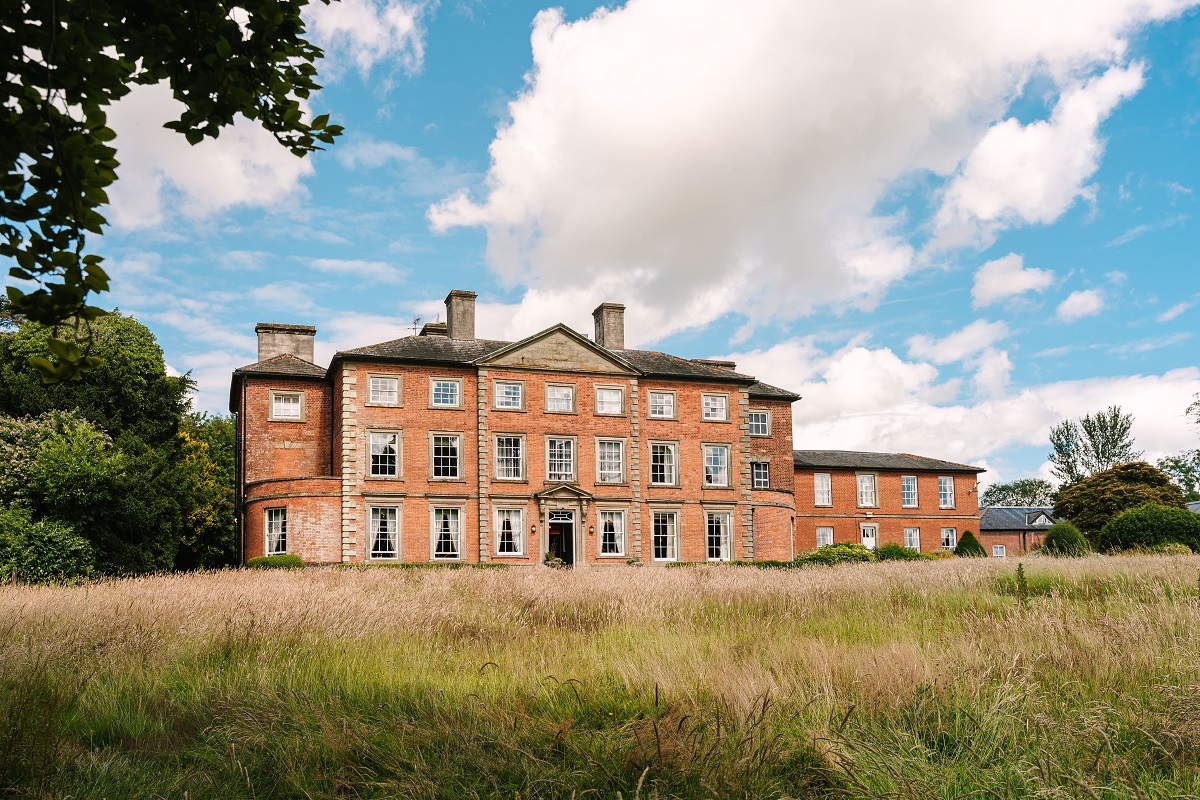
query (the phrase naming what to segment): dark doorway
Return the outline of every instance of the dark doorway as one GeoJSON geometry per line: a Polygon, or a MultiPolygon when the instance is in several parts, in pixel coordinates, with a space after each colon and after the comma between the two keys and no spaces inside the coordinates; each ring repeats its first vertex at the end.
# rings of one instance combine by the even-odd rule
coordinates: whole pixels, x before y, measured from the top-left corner
{"type": "Polygon", "coordinates": [[[548,536],[548,552],[560,559],[569,566],[574,564],[574,513],[570,511],[551,511],[549,515],[548,536]]]}

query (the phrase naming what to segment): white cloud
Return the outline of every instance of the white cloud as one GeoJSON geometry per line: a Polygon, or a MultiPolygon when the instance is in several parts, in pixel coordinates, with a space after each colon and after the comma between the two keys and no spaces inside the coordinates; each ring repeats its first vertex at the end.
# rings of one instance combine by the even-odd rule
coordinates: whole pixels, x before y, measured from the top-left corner
{"type": "Polygon", "coordinates": [[[977,308],[984,307],[1005,299],[1030,292],[1041,292],[1050,286],[1054,280],[1053,271],[1024,267],[1023,255],[1011,253],[1003,257],[987,262],[976,271],[972,291],[973,306],[977,308]]]}
{"type": "Polygon", "coordinates": [[[991,322],[981,319],[973,322],[961,329],[939,340],[922,334],[912,336],[907,342],[910,356],[928,360],[938,364],[947,364],[964,360],[989,348],[1009,335],[1008,326],[1003,321],[991,322]]]}
{"type": "Polygon", "coordinates": [[[909,174],[951,176],[964,165],[944,208],[957,225],[1047,222],[1079,196],[1101,153],[1096,127],[1114,103],[1140,86],[1140,67],[1126,64],[1127,38],[1148,22],[1178,14],[1192,0],[1098,0],[1082,6],[1072,0],[982,0],[970,3],[919,2],[874,5],[868,22],[857,4],[774,2],[732,4],[718,0],[635,0],[569,24],[560,11],[544,11],[534,20],[533,70],[490,147],[492,162],[483,197],[455,192],[428,210],[435,231],[466,225],[487,228],[489,261],[506,282],[531,284],[543,299],[590,308],[612,291],[629,298],[636,291],[655,312],[657,337],[710,322],[733,309],[761,320],[795,317],[825,303],[870,308],[894,282],[927,262],[906,236],[904,216],[880,218],[873,209],[909,174]],[[1034,75],[1045,76],[1062,92],[1053,117],[1039,126],[993,127],[1034,75]],[[994,185],[989,156],[1048,173],[1044,185],[1034,186],[1026,175],[1006,194],[994,185]]]}
{"type": "Polygon", "coordinates": [[[320,258],[311,260],[310,264],[316,270],[330,274],[337,275],[368,282],[381,283],[401,283],[408,272],[387,262],[366,260],[320,258]]]}
{"type": "Polygon", "coordinates": [[[1167,322],[1174,319],[1195,305],[1195,300],[1181,302],[1174,305],[1156,317],[1156,321],[1161,322],[1167,322]]]}
{"type": "Polygon", "coordinates": [[[1103,291],[1096,289],[1074,291],[1058,305],[1056,315],[1061,321],[1072,322],[1082,318],[1099,314],[1105,308],[1105,297],[1103,291]]]}
{"type": "Polygon", "coordinates": [[[424,55],[424,32],[420,19],[430,3],[423,2],[404,2],[400,0],[342,0],[332,3],[312,3],[305,8],[304,15],[312,34],[313,41],[326,51],[321,73],[337,78],[345,65],[354,64],[364,81],[378,63],[391,62],[409,74],[414,74],[421,69],[424,55]]]}
{"type": "Polygon", "coordinates": [[[1178,214],[1156,223],[1142,224],[1131,228],[1108,242],[1105,247],[1110,247],[1122,245],[1134,240],[1147,233],[1166,229],[1182,223],[1188,219],[1186,215],[1178,214]]]}

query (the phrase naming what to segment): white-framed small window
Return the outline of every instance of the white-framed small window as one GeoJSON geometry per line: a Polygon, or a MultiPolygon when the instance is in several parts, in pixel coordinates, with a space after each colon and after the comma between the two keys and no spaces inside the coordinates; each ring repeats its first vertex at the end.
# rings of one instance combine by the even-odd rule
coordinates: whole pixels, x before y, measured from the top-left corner
{"type": "Polygon", "coordinates": [[[576,480],[576,444],[574,438],[566,437],[547,437],[546,441],[547,475],[547,480],[558,482],[570,482],[576,480]]]}
{"type": "Polygon", "coordinates": [[[920,527],[904,527],[904,546],[909,549],[913,550],[920,551],[920,527]]]}
{"type": "Polygon", "coordinates": [[[617,439],[598,439],[596,442],[597,462],[596,483],[621,483],[625,481],[624,464],[624,441],[617,439]]]}
{"type": "Polygon", "coordinates": [[[751,462],[752,480],[752,489],[766,489],[770,488],[770,466],[769,462],[751,462]]]}
{"type": "Polygon", "coordinates": [[[876,487],[876,475],[872,473],[860,473],[856,475],[857,487],[857,505],[860,507],[878,507],[878,501],[876,487]]]}
{"type": "Polygon", "coordinates": [[[624,414],[624,389],[617,387],[595,387],[595,414],[602,415],[618,416],[624,414]]]}
{"type": "Polygon", "coordinates": [[[906,508],[914,508],[919,505],[918,501],[917,480],[916,476],[905,475],[901,477],[902,485],[902,506],[906,508]]]}
{"type": "Polygon", "coordinates": [[[497,380],[494,384],[494,395],[493,408],[503,410],[522,410],[524,406],[524,383],[519,381],[497,380]]]}
{"type": "Polygon", "coordinates": [[[956,528],[950,527],[943,527],[941,530],[941,548],[944,550],[951,550],[955,548],[957,544],[957,535],[956,528]]]}
{"type": "Polygon", "coordinates": [[[549,413],[576,413],[575,401],[576,386],[572,384],[547,383],[545,387],[545,411],[549,413]]]}
{"type": "Polygon", "coordinates": [[[706,393],[702,395],[702,419],[705,421],[718,421],[723,422],[729,420],[729,395],[725,394],[718,394],[706,393]]]}
{"type": "Polygon", "coordinates": [[[304,393],[299,391],[270,390],[270,413],[269,420],[274,421],[301,422],[305,421],[304,393]]]}
{"type": "Polygon", "coordinates": [[[653,511],[652,516],[652,556],[654,561],[674,561],[678,559],[678,539],[679,535],[678,512],[672,511],[653,511]]]}
{"type": "Polygon", "coordinates": [[[704,485],[710,487],[729,487],[729,476],[730,446],[725,444],[714,444],[712,445],[703,445],[704,481],[704,485]]]}
{"type": "Polygon", "coordinates": [[[499,434],[494,437],[495,463],[495,476],[497,480],[523,480],[525,476],[525,454],[524,437],[520,435],[508,434],[499,434]]]}
{"type": "Polygon", "coordinates": [[[660,486],[673,486],[678,485],[678,444],[674,442],[650,442],[650,484],[660,486]]]}
{"type": "Polygon", "coordinates": [[[834,540],[834,530],[832,526],[816,526],[816,546],[819,548],[833,544],[834,540]]]}
{"type": "Polygon", "coordinates": [[[434,560],[460,560],[463,554],[461,530],[462,515],[463,511],[461,507],[453,506],[451,507],[432,507],[431,512],[431,550],[434,560]]]}
{"type": "Polygon", "coordinates": [[[647,418],[660,419],[675,419],[677,415],[676,408],[676,393],[672,391],[656,391],[652,390],[648,392],[647,418]]]}
{"type": "Polygon", "coordinates": [[[497,556],[521,556],[525,554],[524,513],[523,508],[508,508],[500,507],[495,510],[496,524],[495,532],[496,552],[497,556]]]}
{"type": "Polygon", "coordinates": [[[599,515],[599,527],[600,531],[599,554],[603,556],[623,556],[625,552],[625,512],[620,510],[600,510],[599,515]]]}
{"type": "Polygon", "coordinates": [[[1000,544],[996,544],[992,546],[992,557],[1001,559],[1006,558],[1006,545],[1000,544]]]}
{"type": "Polygon", "coordinates": [[[706,512],[706,538],[707,560],[712,561],[727,561],[731,559],[730,536],[730,514],[726,512],[711,512],[706,512]]]}
{"type": "Polygon", "coordinates": [[[286,508],[268,508],[265,512],[266,555],[287,554],[287,513],[286,508]]]}
{"type": "Polygon", "coordinates": [[[430,378],[430,406],[437,408],[462,408],[462,378],[430,378]]]}
{"type": "Polygon", "coordinates": [[[376,375],[370,374],[368,378],[368,400],[367,405],[396,407],[401,405],[400,377],[392,375],[376,375]]]}
{"type": "Polygon", "coordinates": [[[770,414],[768,410],[753,409],[748,412],[748,419],[749,435],[764,437],[770,435],[770,414]]]}
{"type": "Polygon", "coordinates": [[[399,556],[399,510],[397,506],[373,506],[369,506],[370,522],[369,536],[370,556],[371,560],[396,560],[399,556]]]}
{"type": "Polygon", "coordinates": [[[951,476],[939,476],[938,480],[939,490],[939,508],[955,508],[954,478],[951,476]]]}
{"type": "Polygon", "coordinates": [[[462,475],[462,435],[453,433],[430,433],[431,461],[431,478],[436,479],[460,479],[462,475]]]}
{"type": "Polygon", "coordinates": [[[400,453],[400,433],[396,431],[370,431],[368,435],[369,441],[370,460],[368,474],[372,477],[399,477],[401,460],[400,453]]]}
{"type": "Polygon", "coordinates": [[[832,482],[830,473],[814,473],[814,505],[819,506],[832,506],[832,482]]]}

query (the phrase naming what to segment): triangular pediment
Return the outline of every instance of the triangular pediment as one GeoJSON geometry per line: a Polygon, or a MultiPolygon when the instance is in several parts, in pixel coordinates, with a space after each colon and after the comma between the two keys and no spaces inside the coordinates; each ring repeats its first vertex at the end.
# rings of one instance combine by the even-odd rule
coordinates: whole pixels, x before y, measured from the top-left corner
{"type": "Polygon", "coordinates": [[[556,484],[536,493],[534,497],[538,499],[592,499],[594,496],[588,492],[576,486],[569,484],[556,484]]]}
{"type": "Polygon", "coordinates": [[[476,363],[482,366],[556,371],[637,375],[639,371],[626,361],[592,342],[564,325],[559,324],[527,338],[509,345],[480,359],[476,363]]]}

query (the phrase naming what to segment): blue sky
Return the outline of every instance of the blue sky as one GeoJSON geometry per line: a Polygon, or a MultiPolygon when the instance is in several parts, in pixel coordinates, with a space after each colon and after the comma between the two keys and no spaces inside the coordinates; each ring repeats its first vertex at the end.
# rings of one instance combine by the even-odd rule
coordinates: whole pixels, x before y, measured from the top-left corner
{"type": "Polygon", "coordinates": [[[195,149],[161,127],[173,105],[161,86],[136,90],[112,115],[122,167],[102,243],[115,283],[109,301],[153,328],[172,367],[198,379],[197,408],[223,411],[232,368],[254,361],[254,323],[263,320],[317,325],[319,362],[341,349],[408,335],[416,319],[433,320],[448,289],[472,289],[480,295],[479,334],[516,339],[560,321],[590,333],[590,310],[601,301],[624,302],[631,343],[690,357],[730,357],[745,371],[804,395],[795,408],[796,447],[902,451],[983,464],[989,481],[1044,474],[1049,425],[1115,403],[1134,413],[1137,441],[1151,459],[1200,444],[1182,413],[1200,387],[1196,331],[1200,316],[1195,219],[1200,188],[1200,24],[1193,3],[1174,0],[846,3],[632,0],[624,5],[468,0],[348,0],[312,9],[309,28],[328,51],[312,113],[328,113],[348,131],[338,146],[302,162],[247,123],[195,149]]]}

